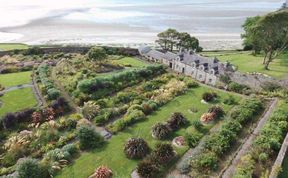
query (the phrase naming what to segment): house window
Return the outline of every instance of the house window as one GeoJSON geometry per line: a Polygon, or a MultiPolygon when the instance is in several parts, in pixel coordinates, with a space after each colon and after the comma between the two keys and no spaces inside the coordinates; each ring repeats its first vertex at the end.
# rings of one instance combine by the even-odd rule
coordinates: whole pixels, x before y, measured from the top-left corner
{"type": "Polygon", "coordinates": [[[194,71],[193,72],[192,70],[191,75],[194,75],[194,71]]]}
{"type": "Polygon", "coordinates": [[[202,77],[202,75],[199,75],[199,79],[203,78],[202,77]]]}
{"type": "Polygon", "coordinates": [[[212,79],[209,79],[209,83],[212,83],[212,79]]]}
{"type": "Polygon", "coordinates": [[[210,73],[210,74],[214,75],[214,71],[212,69],[210,73]]]}

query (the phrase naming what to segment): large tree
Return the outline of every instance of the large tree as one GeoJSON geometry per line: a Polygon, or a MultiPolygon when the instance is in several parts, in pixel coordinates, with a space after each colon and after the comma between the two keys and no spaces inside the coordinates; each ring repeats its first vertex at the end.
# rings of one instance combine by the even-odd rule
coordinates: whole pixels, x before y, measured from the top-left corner
{"type": "Polygon", "coordinates": [[[199,46],[199,41],[196,37],[192,37],[189,33],[185,32],[181,33],[179,33],[178,36],[178,42],[177,46],[180,50],[180,48],[190,50],[194,50],[199,51],[200,47],[199,46]]]}
{"type": "Polygon", "coordinates": [[[252,31],[255,26],[257,22],[261,17],[259,16],[257,16],[253,17],[248,17],[245,22],[242,26],[243,30],[244,28],[244,33],[240,35],[243,40],[244,50],[246,49],[250,50],[252,49],[256,52],[254,53],[259,53],[261,49],[259,47],[257,40],[253,38],[254,36],[252,35],[253,31],[252,31]]]}
{"type": "Polygon", "coordinates": [[[244,40],[250,41],[252,44],[256,44],[258,49],[264,52],[265,56],[263,62],[265,66],[264,68],[267,70],[269,69],[269,64],[283,52],[288,49],[288,10],[286,9],[273,12],[261,17],[253,22],[253,25],[249,26],[248,30],[244,28],[246,30],[246,36],[244,36],[244,40]]]}
{"type": "Polygon", "coordinates": [[[196,38],[191,36],[189,33],[185,32],[178,32],[177,30],[173,29],[167,29],[167,30],[158,34],[158,39],[155,41],[164,49],[162,50],[167,50],[172,51],[175,49],[179,49],[196,50],[198,51],[202,49],[199,45],[199,40],[196,38]]]}
{"type": "Polygon", "coordinates": [[[169,29],[165,30],[167,31],[162,32],[157,35],[158,36],[158,40],[155,41],[165,50],[168,50],[173,51],[173,50],[177,43],[178,38],[178,34],[179,32],[177,30],[169,28],[169,29]]]}

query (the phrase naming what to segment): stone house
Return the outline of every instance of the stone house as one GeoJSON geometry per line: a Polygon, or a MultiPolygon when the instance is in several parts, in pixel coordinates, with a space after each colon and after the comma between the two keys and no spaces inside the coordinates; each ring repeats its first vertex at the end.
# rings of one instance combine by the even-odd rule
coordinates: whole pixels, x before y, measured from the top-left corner
{"type": "Polygon", "coordinates": [[[220,75],[224,75],[227,72],[233,72],[233,66],[228,63],[224,63],[220,62],[217,58],[207,58],[197,54],[193,51],[182,50],[176,54],[171,52],[163,52],[152,49],[146,46],[138,48],[140,55],[150,61],[162,63],[178,73],[182,73],[195,79],[201,82],[211,85],[215,85],[219,79],[220,75]]]}

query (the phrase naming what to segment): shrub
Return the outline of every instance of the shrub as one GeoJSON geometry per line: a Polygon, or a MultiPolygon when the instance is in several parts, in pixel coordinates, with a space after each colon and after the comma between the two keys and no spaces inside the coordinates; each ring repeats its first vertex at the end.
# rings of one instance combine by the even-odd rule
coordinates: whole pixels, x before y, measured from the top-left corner
{"type": "Polygon", "coordinates": [[[266,91],[271,92],[281,89],[281,87],[278,83],[274,82],[264,82],[264,84],[263,82],[261,86],[262,88],[262,89],[266,91]]]}
{"type": "Polygon", "coordinates": [[[235,98],[233,96],[229,95],[227,99],[226,97],[223,102],[224,104],[229,105],[233,105],[237,103],[235,98]]]}
{"type": "Polygon", "coordinates": [[[183,115],[182,113],[176,112],[177,113],[173,113],[171,117],[167,122],[168,127],[173,130],[176,130],[186,125],[188,121],[187,120],[183,115]]]}
{"type": "Polygon", "coordinates": [[[18,121],[15,115],[16,114],[11,113],[7,113],[3,118],[2,120],[3,124],[3,126],[6,130],[7,129],[14,127],[17,123],[18,121]]]}
{"type": "Polygon", "coordinates": [[[200,121],[203,123],[210,123],[208,122],[212,121],[216,119],[216,114],[214,113],[205,113],[201,116],[200,121]]]}
{"type": "Polygon", "coordinates": [[[196,147],[203,136],[203,134],[199,132],[196,132],[196,131],[190,134],[188,133],[185,134],[185,138],[186,142],[190,148],[192,148],[196,147]]]}
{"type": "Polygon", "coordinates": [[[18,163],[17,166],[16,170],[18,174],[18,178],[37,178],[41,177],[41,169],[37,160],[36,159],[26,158],[18,163]]]}
{"type": "Polygon", "coordinates": [[[112,170],[104,166],[101,166],[97,168],[95,172],[92,176],[94,178],[112,178],[113,175],[112,170]]]}
{"type": "Polygon", "coordinates": [[[211,170],[216,170],[218,166],[217,160],[217,156],[213,153],[211,152],[207,152],[203,154],[201,154],[195,159],[197,160],[193,160],[194,166],[196,166],[197,170],[203,170],[204,168],[204,171],[211,170]]]}
{"type": "Polygon", "coordinates": [[[198,120],[194,120],[194,122],[193,120],[191,124],[196,130],[201,131],[202,131],[203,127],[203,124],[198,120]]]}
{"type": "Polygon", "coordinates": [[[103,145],[104,141],[103,137],[98,133],[96,132],[94,127],[88,126],[81,126],[78,131],[78,134],[77,134],[80,141],[80,148],[83,149],[91,149],[99,147],[103,145]]]}
{"type": "Polygon", "coordinates": [[[225,113],[222,107],[220,106],[213,106],[209,108],[208,112],[210,113],[214,113],[216,116],[216,118],[220,118],[224,116],[225,114],[225,113]]]}
{"type": "Polygon", "coordinates": [[[152,135],[158,139],[161,139],[159,140],[167,138],[171,132],[171,131],[167,125],[162,123],[159,123],[155,124],[152,128],[152,135]]]}
{"type": "Polygon", "coordinates": [[[138,165],[137,168],[137,172],[141,178],[152,178],[157,177],[157,175],[160,171],[159,167],[154,163],[149,160],[143,160],[145,161],[141,161],[138,165]]]}
{"type": "Polygon", "coordinates": [[[90,49],[87,54],[89,59],[93,61],[101,61],[107,58],[107,55],[105,50],[101,47],[94,47],[90,49]]]}
{"type": "Polygon", "coordinates": [[[208,92],[204,92],[206,93],[203,93],[202,98],[204,101],[209,102],[213,101],[217,96],[217,94],[208,92]]]}
{"type": "Polygon", "coordinates": [[[82,109],[82,113],[84,117],[85,118],[89,120],[93,119],[99,112],[100,110],[100,106],[95,103],[96,102],[88,101],[90,102],[85,102],[83,107],[82,109]]]}
{"type": "Polygon", "coordinates": [[[224,83],[227,84],[229,84],[231,81],[230,77],[227,75],[220,75],[220,76],[219,80],[224,83]]]}
{"type": "Polygon", "coordinates": [[[160,143],[156,145],[156,149],[155,149],[152,154],[156,157],[155,158],[160,165],[161,163],[161,165],[169,163],[175,156],[175,152],[171,144],[164,143],[160,143]]]}
{"type": "Polygon", "coordinates": [[[59,96],[60,98],[60,91],[58,89],[52,88],[47,90],[48,99],[51,100],[56,100],[59,96]]]}
{"type": "Polygon", "coordinates": [[[244,91],[242,90],[248,89],[248,87],[244,85],[239,84],[235,82],[231,82],[228,86],[228,90],[231,91],[233,91],[239,93],[243,93],[244,91]]]}
{"type": "Polygon", "coordinates": [[[252,177],[254,171],[255,163],[255,162],[250,154],[248,154],[244,156],[241,159],[241,161],[237,166],[235,177],[235,178],[252,177]]]}
{"type": "Polygon", "coordinates": [[[78,153],[79,151],[79,150],[76,144],[72,143],[70,144],[65,145],[62,149],[63,152],[67,152],[72,155],[74,155],[78,153]]]}
{"type": "Polygon", "coordinates": [[[52,162],[63,160],[71,160],[71,154],[67,151],[62,150],[58,148],[55,149],[50,151],[46,153],[44,158],[47,160],[54,161],[52,162]]]}
{"type": "Polygon", "coordinates": [[[131,159],[140,159],[144,157],[148,154],[150,149],[149,149],[148,145],[145,140],[144,140],[141,138],[130,138],[126,143],[124,149],[124,151],[127,157],[131,159]]]}

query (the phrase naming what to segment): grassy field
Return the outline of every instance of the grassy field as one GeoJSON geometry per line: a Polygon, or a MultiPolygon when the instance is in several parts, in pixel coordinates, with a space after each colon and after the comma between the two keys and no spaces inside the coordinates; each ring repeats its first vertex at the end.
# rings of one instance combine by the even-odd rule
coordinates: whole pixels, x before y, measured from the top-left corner
{"type": "Polygon", "coordinates": [[[263,60],[263,56],[254,56],[249,52],[227,51],[220,51],[218,52],[203,52],[202,55],[209,56],[215,56],[219,59],[224,62],[228,61],[234,65],[237,66],[239,71],[246,72],[257,72],[269,75],[275,78],[280,79],[287,78],[288,76],[288,53],[282,55],[277,59],[274,60],[270,65],[270,70],[266,70],[264,69],[264,65],[262,64],[263,60]]]}
{"type": "MultiPolygon", "coordinates": [[[[104,147],[105,148],[97,149],[91,152],[85,152],[71,165],[63,169],[57,177],[60,178],[85,178],[92,174],[97,167],[101,165],[105,165],[113,170],[114,177],[121,178],[125,178],[129,177],[132,170],[136,168],[138,161],[134,160],[130,160],[126,158],[123,151],[123,147],[125,143],[129,138],[134,137],[140,137],[145,139],[153,149],[157,142],[151,135],[151,127],[155,124],[159,122],[163,122],[167,120],[173,112],[182,112],[189,121],[198,120],[202,114],[207,111],[210,105],[201,103],[201,97],[203,93],[211,90],[205,87],[198,87],[190,90],[185,94],[176,98],[163,107],[152,115],[148,116],[147,120],[137,124],[112,137],[104,147]],[[197,108],[198,112],[193,114],[189,111],[192,107],[197,108]]],[[[223,99],[229,96],[227,93],[219,92],[218,93],[220,97],[218,104],[222,104],[223,99]]],[[[184,135],[186,129],[182,129],[174,133],[173,138],[180,135],[184,135]]],[[[188,149],[187,147],[179,149],[176,150],[180,156],[184,154],[188,149]]],[[[227,111],[232,107],[224,104],[223,107],[227,111]]],[[[236,100],[240,100],[240,96],[235,96],[236,100]]],[[[211,125],[207,126],[208,128],[212,127],[212,123],[211,125]]],[[[168,140],[169,142],[172,138],[168,140]]]]}
{"type": "Polygon", "coordinates": [[[20,43],[0,43],[0,51],[5,51],[17,49],[28,49],[28,45],[20,43]]]}
{"type": "Polygon", "coordinates": [[[22,84],[26,84],[31,83],[31,76],[32,72],[30,71],[26,71],[28,72],[23,72],[7,74],[1,74],[0,77],[0,84],[5,87],[9,87],[18,85],[22,84]]]}
{"type": "Polygon", "coordinates": [[[7,113],[10,112],[15,112],[26,108],[30,108],[36,106],[37,102],[33,93],[32,88],[23,88],[25,89],[20,89],[8,92],[3,95],[5,96],[0,97],[0,101],[3,103],[1,107],[0,108],[0,116],[2,116],[7,113]]]}
{"type": "Polygon", "coordinates": [[[144,67],[150,64],[143,62],[145,61],[138,60],[134,58],[130,57],[125,57],[123,58],[118,60],[114,60],[115,63],[118,64],[125,66],[130,66],[135,68],[144,67]]]}

